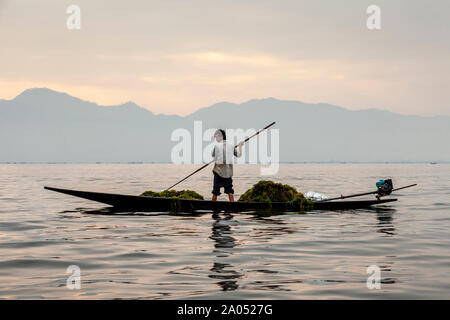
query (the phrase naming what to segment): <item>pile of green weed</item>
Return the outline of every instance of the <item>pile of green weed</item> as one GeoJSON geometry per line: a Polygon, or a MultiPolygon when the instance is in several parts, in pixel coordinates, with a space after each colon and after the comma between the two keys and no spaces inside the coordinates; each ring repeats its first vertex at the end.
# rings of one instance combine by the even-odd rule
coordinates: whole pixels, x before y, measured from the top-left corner
{"type": "Polygon", "coordinates": [[[261,180],[250,189],[245,192],[239,199],[239,201],[256,202],[283,202],[287,203],[293,209],[297,210],[301,210],[312,209],[313,205],[312,201],[305,198],[303,194],[298,192],[295,187],[278,183],[268,180],[261,180]]]}
{"type": "Polygon", "coordinates": [[[288,202],[293,200],[295,195],[298,193],[296,189],[291,186],[273,182],[274,181],[261,180],[250,189],[245,192],[239,199],[239,201],[256,202],[288,202]]]}
{"type": "Polygon", "coordinates": [[[177,199],[191,199],[204,200],[204,197],[196,192],[192,190],[183,190],[179,191],[173,190],[166,190],[168,191],[156,192],[150,191],[146,191],[141,194],[141,196],[152,197],[159,197],[177,199]]]}
{"type": "Polygon", "coordinates": [[[291,208],[298,211],[310,210],[313,209],[313,202],[310,200],[304,197],[305,196],[301,193],[297,193],[294,197],[294,199],[288,202],[291,208]]]}

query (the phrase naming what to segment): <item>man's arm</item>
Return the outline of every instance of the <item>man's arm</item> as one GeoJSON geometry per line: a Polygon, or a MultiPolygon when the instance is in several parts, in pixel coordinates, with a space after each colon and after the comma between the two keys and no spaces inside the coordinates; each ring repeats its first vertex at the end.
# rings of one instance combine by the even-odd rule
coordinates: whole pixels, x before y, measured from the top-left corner
{"type": "Polygon", "coordinates": [[[238,148],[234,148],[234,155],[237,157],[241,157],[242,153],[242,148],[243,142],[242,142],[236,147],[238,148]]]}

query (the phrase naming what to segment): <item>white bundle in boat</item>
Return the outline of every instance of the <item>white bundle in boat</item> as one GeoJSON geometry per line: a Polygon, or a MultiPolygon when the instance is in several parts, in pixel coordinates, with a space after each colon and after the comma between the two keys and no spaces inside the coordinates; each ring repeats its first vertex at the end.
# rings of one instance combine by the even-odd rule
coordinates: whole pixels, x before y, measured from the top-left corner
{"type": "Polygon", "coordinates": [[[327,196],[316,192],[310,191],[305,194],[305,198],[306,198],[313,201],[319,201],[328,199],[328,197],[327,196]]]}

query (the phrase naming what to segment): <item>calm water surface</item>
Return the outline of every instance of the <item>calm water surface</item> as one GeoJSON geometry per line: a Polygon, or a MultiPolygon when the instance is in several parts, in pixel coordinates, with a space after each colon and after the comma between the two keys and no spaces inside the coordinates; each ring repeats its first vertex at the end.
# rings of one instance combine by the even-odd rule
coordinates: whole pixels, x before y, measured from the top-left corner
{"type": "MultiPolygon", "coordinates": [[[[396,186],[418,183],[418,187],[405,190],[395,195],[400,201],[378,209],[337,212],[312,211],[306,214],[289,213],[260,216],[253,214],[189,214],[139,213],[117,216],[86,213],[105,207],[100,204],[44,190],[44,185],[103,192],[138,194],[145,190],[163,190],[198,166],[182,166],[155,164],[96,164],[22,165],[0,164],[0,299],[107,299],[116,298],[169,299],[314,299],[343,298],[384,299],[401,298],[450,299],[450,164],[302,164],[282,165],[278,174],[271,179],[296,186],[299,191],[318,191],[331,196],[372,190],[378,178],[392,177],[396,186]],[[66,286],[68,265],[78,265],[81,269],[81,290],[69,290],[66,286]],[[381,290],[368,290],[366,268],[374,264],[381,268],[381,290]]],[[[235,167],[235,188],[237,196],[261,179],[258,166],[240,165],[235,167]]],[[[194,189],[205,196],[210,197],[212,175],[209,168],[184,182],[180,187],[194,189]]]]}

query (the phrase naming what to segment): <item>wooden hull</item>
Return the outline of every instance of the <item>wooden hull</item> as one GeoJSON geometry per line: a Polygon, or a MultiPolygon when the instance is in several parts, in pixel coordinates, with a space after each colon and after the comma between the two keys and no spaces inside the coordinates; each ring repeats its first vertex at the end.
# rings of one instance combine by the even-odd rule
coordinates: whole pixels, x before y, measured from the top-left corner
{"type": "MultiPolygon", "coordinates": [[[[177,199],[148,197],[129,195],[93,192],[73,190],[49,187],[43,187],[46,189],[57,192],[110,205],[116,208],[149,211],[179,211],[183,212],[206,211],[219,211],[240,212],[260,210],[289,211],[293,211],[289,203],[281,202],[266,203],[260,202],[237,202],[219,201],[199,200],[177,199]]],[[[385,199],[381,200],[339,201],[318,202],[314,202],[314,210],[344,210],[364,208],[379,204],[397,201],[397,199],[385,199]]]]}

